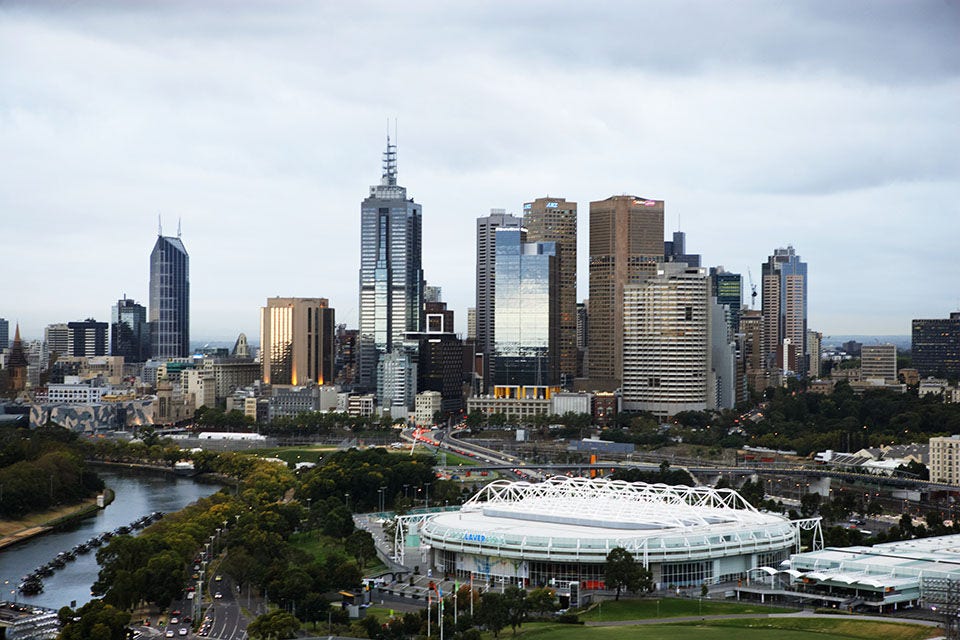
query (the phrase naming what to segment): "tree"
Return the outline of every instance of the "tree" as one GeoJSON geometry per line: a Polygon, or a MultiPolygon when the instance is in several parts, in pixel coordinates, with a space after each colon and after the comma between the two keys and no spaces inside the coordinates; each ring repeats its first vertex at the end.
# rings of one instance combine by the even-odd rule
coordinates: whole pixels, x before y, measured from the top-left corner
{"type": "Polygon", "coordinates": [[[503,628],[509,622],[507,609],[502,595],[492,592],[483,593],[477,615],[478,622],[491,631],[496,638],[499,638],[499,633],[503,628]]]}
{"type": "Polygon", "coordinates": [[[624,547],[616,547],[609,552],[606,559],[605,578],[607,588],[616,588],[616,600],[618,600],[622,589],[626,588],[631,591],[636,591],[639,585],[640,575],[637,564],[633,556],[624,547]]]}
{"type": "Polygon", "coordinates": [[[512,629],[515,636],[517,628],[521,626],[527,612],[527,606],[526,595],[523,589],[513,585],[505,589],[502,595],[503,603],[506,610],[506,618],[512,629]]]}
{"type": "Polygon", "coordinates": [[[247,632],[250,638],[256,640],[277,640],[294,638],[301,627],[301,622],[294,616],[280,608],[255,618],[248,626],[247,632]]]}
{"type": "Polygon", "coordinates": [[[330,608],[330,603],[318,593],[314,592],[309,592],[303,598],[297,610],[298,615],[306,622],[312,623],[314,629],[316,629],[317,623],[325,618],[330,608]]]}
{"type": "Polygon", "coordinates": [[[376,555],[376,548],[374,539],[370,532],[363,530],[354,530],[347,538],[344,545],[347,552],[351,554],[356,560],[359,567],[365,567],[366,561],[376,555]]]}
{"type": "Polygon", "coordinates": [[[551,612],[557,610],[558,606],[556,600],[555,591],[548,587],[534,588],[526,595],[528,610],[538,612],[541,616],[546,612],[551,612]]]}
{"type": "Polygon", "coordinates": [[[59,637],[65,640],[124,640],[126,636],[126,627],[130,621],[130,614],[105,603],[99,599],[94,599],[87,603],[76,612],[75,618],[65,625],[59,637]]]}

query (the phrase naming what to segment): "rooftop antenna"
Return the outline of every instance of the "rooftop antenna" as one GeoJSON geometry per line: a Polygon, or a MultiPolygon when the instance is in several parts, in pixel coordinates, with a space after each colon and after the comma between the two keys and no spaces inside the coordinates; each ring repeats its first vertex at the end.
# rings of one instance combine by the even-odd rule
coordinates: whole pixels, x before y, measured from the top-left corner
{"type": "Polygon", "coordinates": [[[158,235],[162,237],[162,225],[161,216],[158,212],[158,235]]]}
{"type": "Polygon", "coordinates": [[[383,155],[383,171],[381,184],[384,186],[393,186],[397,184],[396,180],[397,170],[397,163],[396,144],[391,144],[389,129],[389,118],[387,121],[387,141],[386,150],[383,155]]]}
{"type": "Polygon", "coordinates": [[[181,236],[181,218],[178,217],[177,237],[180,238],[181,236]]]}

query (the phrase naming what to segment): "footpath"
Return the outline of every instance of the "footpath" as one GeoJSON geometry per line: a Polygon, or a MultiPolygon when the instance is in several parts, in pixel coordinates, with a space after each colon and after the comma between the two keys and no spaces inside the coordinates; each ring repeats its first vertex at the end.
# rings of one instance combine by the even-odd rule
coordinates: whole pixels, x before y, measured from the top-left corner
{"type": "MultiPolygon", "coordinates": [[[[48,532],[63,524],[72,520],[84,517],[99,510],[96,497],[71,505],[40,512],[31,513],[23,518],[15,520],[0,520],[0,550],[4,549],[48,532]]],[[[105,506],[113,501],[113,492],[107,488],[105,492],[105,506]]]]}

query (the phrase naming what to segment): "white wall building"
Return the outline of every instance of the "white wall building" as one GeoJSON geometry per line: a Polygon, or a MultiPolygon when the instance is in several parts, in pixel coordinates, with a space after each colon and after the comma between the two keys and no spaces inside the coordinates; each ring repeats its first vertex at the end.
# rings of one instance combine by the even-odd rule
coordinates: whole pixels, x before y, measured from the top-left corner
{"type": "Polygon", "coordinates": [[[416,395],[415,422],[417,426],[431,426],[435,423],[433,417],[435,413],[441,410],[442,395],[438,391],[426,391],[416,395]]]}

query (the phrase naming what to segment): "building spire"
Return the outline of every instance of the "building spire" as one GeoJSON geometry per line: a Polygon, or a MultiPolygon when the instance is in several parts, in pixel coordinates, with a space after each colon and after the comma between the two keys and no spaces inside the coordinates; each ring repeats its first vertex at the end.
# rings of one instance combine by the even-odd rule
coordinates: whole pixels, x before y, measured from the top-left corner
{"type": "Polygon", "coordinates": [[[383,171],[381,185],[386,186],[395,186],[397,183],[397,149],[396,144],[392,144],[389,132],[389,122],[388,127],[386,150],[383,155],[383,171]]]}
{"type": "Polygon", "coordinates": [[[161,216],[158,212],[158,236],[162,236],[162,223],[161,216]]]}

